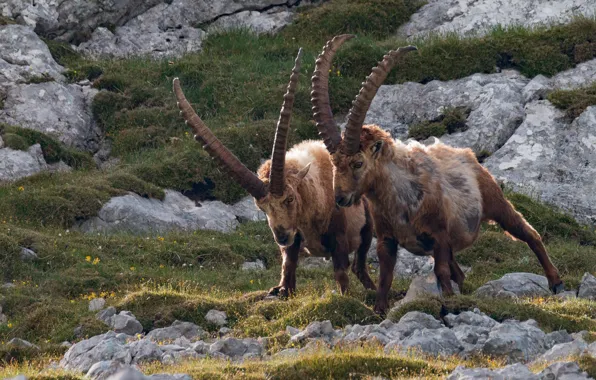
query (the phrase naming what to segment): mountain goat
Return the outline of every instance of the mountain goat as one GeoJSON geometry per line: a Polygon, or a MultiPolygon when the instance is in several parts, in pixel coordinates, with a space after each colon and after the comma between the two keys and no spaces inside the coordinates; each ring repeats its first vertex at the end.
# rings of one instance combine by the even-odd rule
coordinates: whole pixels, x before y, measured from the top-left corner
{"type": "MultiPolygon", "coordinates": [[[[380,275],[375,306],[375,312],[385,313],[388,306],[387,295],[392,282],[398,244],[417,255],[433,255],[435,260],[435,273],[445,296],[453,293],[451,279],[461,288],[465,277],[454,258],[454,253],[472,245],[477,238],[482,221],[495,221],[512,236],[525,242],[534,252],[543,268],[552,291],[557,293],[565,289],[556,267],[551,263],[540,236],[506,199],[500,187],[489,172],[479,164],[472,150],[455,148],[439,143],[427,146],[415,142],[407,144],[392,139],[389,133],[374,125],[363,126],[366,114],[378,89],[392,68],[406,53],[416,50],[412,45],[389,52],[367,78],[354,102],[342,137],[334,123],[330,111],[327,78],[313,79],[312,103],[316,118],[322,122],[317,125],[321,135],[325,140],[334,165],[334,188],[337,206],[351,207],[366,198],[369,202],[378,240],[377,250],[380,263],[380,275]]],[[[332,46],[350,37],[338,36],[327,45],[332,46]]],[[[330,61],[336,49],[328,48],[326,59],[330,61]]]]}
{"type": "Polygon", "coordinates": [[[293,69],[284,99],[277,127],[271,159],[262,164],[256,175],[240,162],[215,136],[194,111],[181,90],[179,80],[174,78],[173,85],[179,108],[186,122],[194,131],[196,140],[202,142],[206,151],[246,190],[253,196],[256,204],[267,216],[269,226],[280,249],[283,261],[280,284],[269,291],[271,295],[288,296],[296,291],[296,269],[300,250],[305,250],[316,256],[331,257],[336,280],[343,294],[348,288],[349,280],[346,270],[349,265],[349,252],[357,251],[351,268],[366,288],[376,289],[366,269],[366,256],[372,240],[372,223],[366,202],[346,208],[336,208],[333,187],[333,167],[330,156],[322,142],[314,141],[305,141],[296,145],[286,153],[287,136],[299,74],[302,50],[300,50],[293,69]]]}

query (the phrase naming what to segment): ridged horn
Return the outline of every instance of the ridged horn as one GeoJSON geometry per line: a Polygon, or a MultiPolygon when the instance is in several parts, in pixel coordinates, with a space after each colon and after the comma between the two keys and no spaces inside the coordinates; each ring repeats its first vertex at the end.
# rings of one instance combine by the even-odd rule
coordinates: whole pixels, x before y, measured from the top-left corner
{"type": "Polygon", "coordinates": [[[327,42],[316,61],[315,70],[312,77],[312,86],[311,99],[313,115],[318,130],[329,152],[334,153],[341,140],[341,135],[338,127],[333,118],[333,114],[331,110],[329,96],[329,72],[334,55],[344,42],[355,37],[356,35],[346,34],[336,36],[331,40],[327,42]]]}
{"type": "Polygon", "coordinates": [[[297,55],[284,98],[277,125],[272,154],[271,165],[269,190],[271,194],[278,195],[282,195],[285,187],[285,177],[284,173],[285,167],[285,158],[287,146],[287,139],[295,96],[295,93],[298,82],[301,66],[302,48],[300,48],[297,55]]]}
{"type": "Polygon", "coordinates": [[[173,81],[173,87],[179,109],[186,122],[193,130],[195,134],[195,139],[203,143],[203,147],[223,168],[227,170],[237,183],[239,184],[255,198],[260,199],[267,195],[267,190],[265,184],[251,171],[231,152],[222,144],[220,140],[216,137],[195,112],[187,100],[180,86],[179,79],[175,78],[173,81]]]}
{"type": "Polygon", "coordinates": [[[407,46],[390,51],[384,56],[382,61],[374,68],[363,84],[353,104],[348,116],[348,121],[345,129],[342,150],[346,155],[354,155],[359,151],[360,145],[360,133],[367,113],[374,97],[391,70],[397,63],[400,58],[409,52],[417,50],[416,46],[407,46]]]}

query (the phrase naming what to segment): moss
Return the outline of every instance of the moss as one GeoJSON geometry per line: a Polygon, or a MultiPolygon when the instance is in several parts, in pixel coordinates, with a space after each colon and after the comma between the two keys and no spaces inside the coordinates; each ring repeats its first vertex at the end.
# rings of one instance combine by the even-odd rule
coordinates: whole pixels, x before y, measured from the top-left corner
{"type": "Polygon", "coordinates": [[[580,367],[583,371],[587,372],[588,376],[592,378],[596,378],[596,358],[591,357],[587,355],[583,355],[585,356],[580,357],[578,361],[578,363],[580,367]]]}
{"type": "Polygon", "coordinates": [[[48,47],[52,56],[60,65],[65,66],[71,66],[77,64],[82,61],[81,55],[71,47],[68,43],[55,40],[49,39],[44,38],[43,40],[48,47]]]}
{"type": "Polygon", "coordinates": [[[108,176],[108,181],[113,188],[130,191],[145,197],[163,200],[165,196],[165,194],[163,190],[140,179],[128,173],[115,173],[108,176]]]}
{"type": "Polygon", "coordinates": [[[0,26],[16,24],[16,22],[12,19],[5,16],[0,15],[0,26]]]}
{"type": "Polygon", "coordinates": [[[0,232],[0,262],[4,264],[0,266],[0,274],[5,282],[12,278],[19,267],[20,259],[20,253],[21,249],[19,245],[18,246],[18,241],[9,235],[0,232]]]}
{"type": "Polygon", "coordinates": [[[491,156],[491,152],[490,152],[487,150],[482,150],[476,154],[477,159],[479,163],[483,163],[487,158],[491,156]]]}
{"type": "Polygon", "coordinates": [[[289,38],[294,38],[300,41],[314,41],[322,43],[336,35],[345,33],[370,35],[379,38],[390,36],[396,32],[400,25],[408,21],[410,17],[425,2],[412,0],[333,0],[319,6],[307,9],[298,14],[297,20],[285,29],[283,34],[289,38]]]}
{"type": "Polygon", "coordinates": [[[573,120],[582,114],[588,106],[596,105],[596,82],[586,87],[572,90],[556,90],[550,93],[548,96],[549,101],[558,108],[564,110],[569,119],[573,120]]]}
{"type": "Polygon", "coordinates": [[[6,146],[12,149],[26,151],[30,145],[26,139],[18,135],[13,133],[7,132],[2,135],[3,140],[6,146]]]}
{"type": "Polygon", "coordinates": [[[31,84],[36,84],[54,81],[54,77],[53,79],[49,74],[45,73],[42,74],[38,76],[30,76],[27,81],[26,83],[31,84]]]}
{"type": "Polygon", "coordinates": [[[405,303],[398,308],[394,309],[389,313],[387,317],[391,320],[397,322],[407,313],[413,311],[418,311],[426,313],[431,315],[437,318],[441,318],[442,303],[439,299],[431,298],[427,298],[425,299],[421,299],[405,303]]]}
{"type": "Polygon", "coordinates": [[[90,154],[77,151],[71,148],[68,148],[53,138],[34,130],[5,125],[3,129],[5,132],[4,137],[5,141],[8,135],[10,143],[7,142],[7,146],[14,147],[17,149],[25,150],[30,146],[36,144],[40,144],[46,162],[51,163],[62,161],[68,165],[75,168],[83,168],[87,169],[94,168],[95,164],[90,154]]]}
{"type": "Polygon", "coordinates": [[[466,121],[470,111],[469,109],[457,108],[446,108],[439,117],[430,121],[426,121],[411,126],[408,131],[408,137],[418,140],[425,140],[432,136],[436,137],[440,137],[445,134],[450,134],[466,130],[467,128],[466,121]]]}
{"type": "Polygon", "coordinates": [[[103,68],[95,63],[85,63],[76,66],[72,68],[67,69],[64,75],[72,82],[76,82],[81,81],[87,79],[92,81],[100,77],[103,72],[103,68]]]}

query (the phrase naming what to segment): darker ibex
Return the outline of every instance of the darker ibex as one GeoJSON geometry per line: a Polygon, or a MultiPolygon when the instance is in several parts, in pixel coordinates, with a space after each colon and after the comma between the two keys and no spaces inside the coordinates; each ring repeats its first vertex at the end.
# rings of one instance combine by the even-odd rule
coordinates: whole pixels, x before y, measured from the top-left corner
{"type": "MultiPolygon", "coordinates": [[[[378,243],[377,248],[380,264],[380,274],[375,310],[383,314],[388,306],[387,294],[391,286],[398,244],[415,254],[435,256],[435,273],[445,295],[453,294],[451,280],[462,286],[465,276],[454,259],[454,253],[470,246],[477,239],[481,221],[494,220],[511,235],[527,243],[542,265],[552,291],[556,293],[562,291],[564,287],[557,270],[550,260],[539,235],[505,198],[501,189],[489,172],[479,164],[472,150],[452,148],[441,143],[427,146],[414,142],[407,144],[392,139],[388,133],[374,125],[363,126],[365,117],[374,96],[392,68],[406,53],[416,50],[412,45],[389,52],[367,78],[353,104],[343,136],[339,135],[328,106],[327,77],[314,81],[312,105],[325,115],[318,115],[320,133],[326,141],[334,166],[334,186],[337,204],[342,207],[351,207],[365,197],[370,202],[378,243]]],[[[340,35],[328,43],[327,60],[331,60],[336,48],[348,37],[340,35]]]]}
{"type": "Polygon", "coordinates": [[[195,139],[203,143],[206,151],[246,190],[254,197],[257,206],[266,213],[269,225],[283,256],[281,280],[278,286],[271,289],[269,294],[286,296],[296,291],[296,270],[299,252],[304,249],[316,256],[332,257],[335,277],[343,294],[347,289],[349,281],[346,271],[349,265],[349,252],[357,251],[351,268],[366,288],[376,289],[366,270],[366,256],[372,240],[372,224],[366,203],[340,209],[336,207],[333,188],[333,168],[329,154],[321,141],[306,141],[296,145],[286,153],[286,143],[300,67],[301,50],[296,60],[284,100],[277,126],[272,157],[259,168],[257,176],[240,162],[213,134],[194,111],[184,96],[177,78],[173,82],[179,108],[187,123],[195,131],[195,139]]]}

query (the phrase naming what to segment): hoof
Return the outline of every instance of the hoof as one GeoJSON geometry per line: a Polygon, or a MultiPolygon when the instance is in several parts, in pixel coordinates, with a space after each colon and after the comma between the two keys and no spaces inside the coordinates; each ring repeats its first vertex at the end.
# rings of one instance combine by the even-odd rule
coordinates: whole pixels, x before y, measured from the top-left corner
{"type": "Polygon", "coordinates": [[[268,296],[272,296],[277,297],[284,299],[289,297],[290,293],[287,288],[279,286],[270,289],[268,293],[268,296]]]}
{"type": "Polygon", "coordinates": [[[553,294],[557,294],[561,293],[565,291],[565,287],[563,282],[559,282],[561,283],[554,285],[551,289],[553,293],[553,294]]]}

